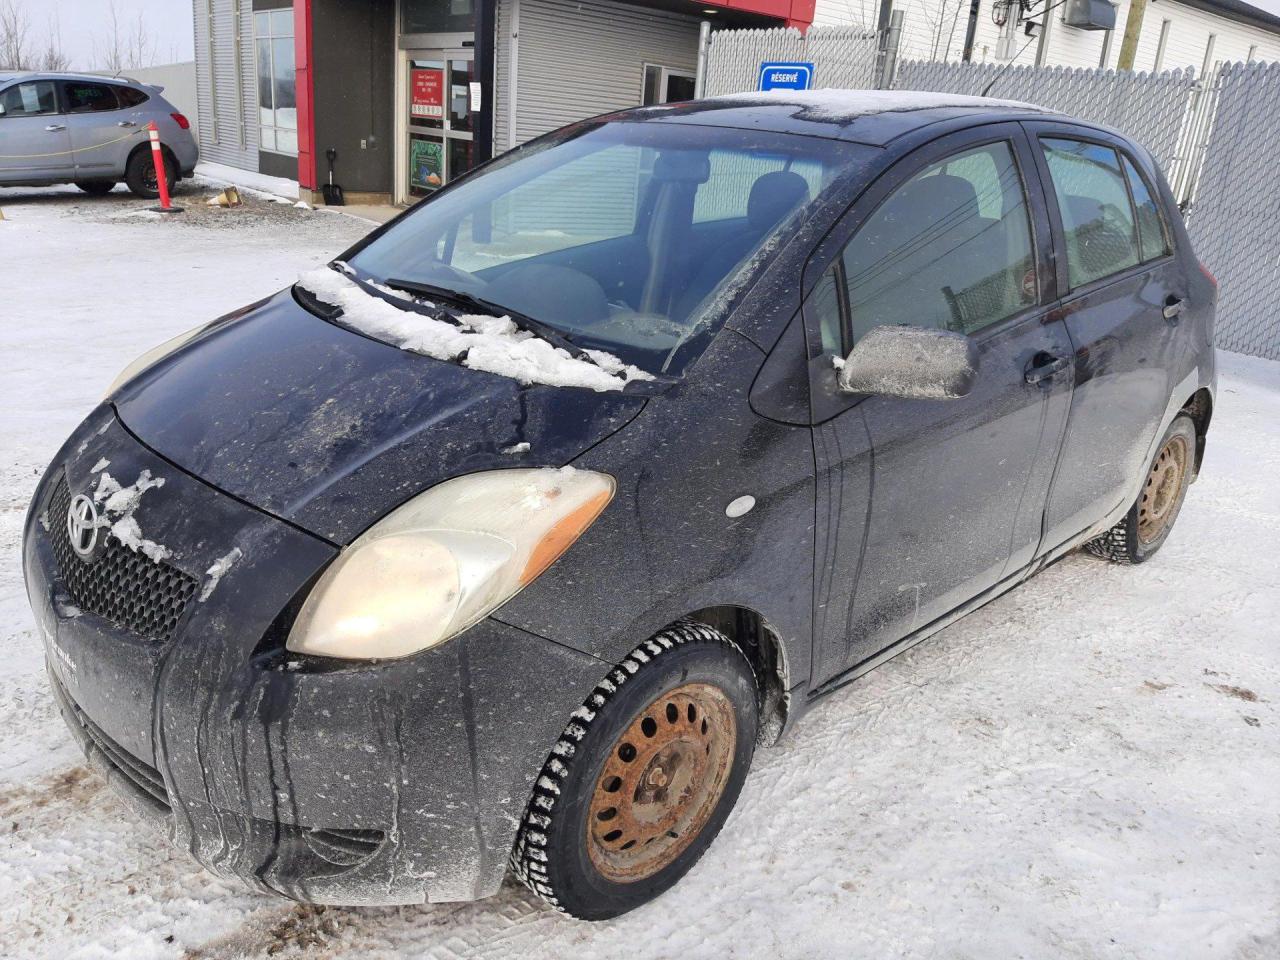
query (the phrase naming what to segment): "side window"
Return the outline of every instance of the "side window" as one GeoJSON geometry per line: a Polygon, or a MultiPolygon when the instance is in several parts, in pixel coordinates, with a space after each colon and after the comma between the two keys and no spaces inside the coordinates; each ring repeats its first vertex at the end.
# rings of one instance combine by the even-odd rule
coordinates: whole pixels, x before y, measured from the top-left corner
{"type": "Polygon", "coordinates": [[[148,101],[150,97],[145,93],[132,87],[117,87],[116,92],[122,107],[128,108],[138,106],[148,101]]]}
{"type": "Polygon", "coordinates": [[[1137,226],[1117,154],[1112,148],[1082,141],[1044,138],[1042,142],[1063,223],[1070,287],[1074,289],[1140,263],[1137,226]]]}
{"type": "Polygon", "coordinates": [[[1142,261],[1146,262],[1163,256],[1170,251],[1165,227],[1153,194],[1149,188],[1146,181],[1127,156],[1123,156],[1122,161],[1137,214],[1141,257],[1142,261]]]}
{"type": "Polygon", "coordinates": [[[822,353],[843,357],[848,353],[843,343],[842,320],[842,313],[839,295],[839,272],[834,265],[826,271],[810,295],[805,307],[806,312],[816,317],[818,321],[822,349],[822,353]]]}
{"type": "Polygon", "coordinates": [[[113,88],[109,85],[76,81],[64,83],[64,94],[66,98],[68,113],[82,113],[118,110],[120,105],[113,88]]]}
{"type": "Polygon", "coordinates": [[[1031,229],[1022,180],[1010,144],[1004,140],[960,153],[925,168],[887,197],[844,249],[843,262],[854,344],[875,325],[901,324],[972,333],[1006,318],[1039,301],[1031,229]]]}
{"type": "Polygon", "coordinates": [[[46,81],[33,81],[16,84],[0,92],[0,104],[3,108],[3,117],[32,116],[52,114],[57,112],[56,96],[54,83],[46,81]]]}

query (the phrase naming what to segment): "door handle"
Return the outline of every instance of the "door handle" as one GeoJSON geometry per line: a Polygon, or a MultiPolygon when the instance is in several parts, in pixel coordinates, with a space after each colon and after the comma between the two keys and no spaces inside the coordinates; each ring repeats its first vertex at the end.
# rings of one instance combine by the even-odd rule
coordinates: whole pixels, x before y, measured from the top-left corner
{"type": "Polygon", "coordinates": [[[1172,325],[1177,325],[1179,318],[1185,307],[1185,303],[1183,299],[1171,295],[1167,298],[1162,311],[1164,318],[1172,325]]]}
{"type": "Polygon", "coordinates": [[[65,125],[59,124],[50,124],[45,127],[46,132],[56,132],[61,131],[66,129],[65,125]]]}
{"type": "Polygon", "coordinates": [[[134,121],[128,120],[124,120],[117,122],[117,127],[134,127],[137,125],[134,121]]]}
{"type": "Polygon", "coordinates": [[[1025,381],[1030,384],[1039,383],[1052,377],[1071,364],[1071,359],[1067,357],[1057,357],[1041,351],[1035,355],[1027,366],[1024,375],[1025,381]]]}

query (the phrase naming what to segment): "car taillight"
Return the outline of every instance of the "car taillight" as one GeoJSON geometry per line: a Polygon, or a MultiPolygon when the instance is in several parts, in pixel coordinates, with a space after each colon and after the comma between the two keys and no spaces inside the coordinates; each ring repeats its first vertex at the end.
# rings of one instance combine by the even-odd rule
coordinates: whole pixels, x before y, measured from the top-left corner
{"type": "Polygon", "coordinates": [[[1218,281],[1214,275],[1206,266],[1203,262],[1199,262],[1199,267],[1204,276],[1207,278],[1216,289],[1218,286],[1218,281]]]}
{"type": "Polygon", "coordinates": [[[190,124],[187,118],[183,114],[175,112],[171,114],[172,119],[176,122],[181,129],[186,130],[190,130],[190,124]]]}

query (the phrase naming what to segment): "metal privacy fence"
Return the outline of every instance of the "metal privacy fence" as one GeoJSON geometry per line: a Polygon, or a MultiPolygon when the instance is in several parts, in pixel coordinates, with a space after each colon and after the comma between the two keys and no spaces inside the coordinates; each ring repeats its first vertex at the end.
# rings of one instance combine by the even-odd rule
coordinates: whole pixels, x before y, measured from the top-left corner
{"type": "Polygon", "coordinates": [[[792,28],[781,28],[719,31],[712,34],[708,48],[704,96],[713,96],[757,90],[761,62],[810,62],[814,64],[813,86],[820,88],[864,89],[876,87],[878,35],[850,27],[813,27],[804,35],[792,28]]]}
{"type": "MultiPolygon", "coordinates": [[[[1188,213],[1188,226],[1198,255],[1220,281],[1216,342],[1222,348],[1280,360],[1280,314],[1274,307],[1280,294],[1280,177],[1273,171],[1280,152],[1280,63],[1220,64],[1199,81],[1190,69],[1151,74],[1096,69],[905,61],[896,65],[893,88],[971,94],[1021,100],[1116,128],[1146,146],[1167,175],[1176,198],[1188,213]]],[[[877,35],[846,27],[812,28],[806,37],[791,29],[724,31],[713,34],[708,49],[704,96],[756,90],[762,61],[812,61],[816,88],[867,89],[877,87],[877,35]]]]}
{"type": "Polygon", "coordinates": [[[1080,68],[1018,66],[910,61],[899,64],[894,84],[895,89],[920,90],[977,95],[1024,101],[1119,129],[1143,144],[1166,172],[1174,171],[1182,160],[1177,151],[1195,81],[1191,68],[1154,74],[1080,68]]]}
{"type": "Polygon", "coordinates": [[[1276,172],[1276,159],[1280,154],[1280,63],[1227,64],[1220,70],[1215,114],[1206,148],[1196,197],[1187,222],[1197,254],[1220,281],[1215,338],[1219,347],[1280,361],[1280,313],[1275,309],[1280,296],[1280,177],[1276,172]]]}

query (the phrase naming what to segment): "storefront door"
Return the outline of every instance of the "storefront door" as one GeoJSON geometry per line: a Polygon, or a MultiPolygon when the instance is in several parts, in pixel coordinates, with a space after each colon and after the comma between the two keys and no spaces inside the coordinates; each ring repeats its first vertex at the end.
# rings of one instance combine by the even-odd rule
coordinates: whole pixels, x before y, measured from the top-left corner
{"type": "Polygon", "coordinates": [[[410,202],[427,195],[472,167],[474,114],[471,109],[471,85],[475,80],[473,50],[406,50],[407,101],[402,108],[407,111],[405,119],[406,140],[404,144],[407,180],[406,195],[410,202]]]}

